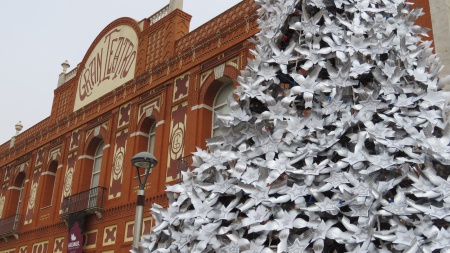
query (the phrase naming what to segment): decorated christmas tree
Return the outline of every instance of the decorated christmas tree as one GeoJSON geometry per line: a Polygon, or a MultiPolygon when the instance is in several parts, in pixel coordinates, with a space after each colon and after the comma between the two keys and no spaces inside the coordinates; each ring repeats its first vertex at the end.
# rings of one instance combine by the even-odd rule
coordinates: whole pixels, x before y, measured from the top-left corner
{"type": "Polygon", "coordinates": [[[237,99],[229,98],[230,114],[219,117],[223,135],[208,140],[208,149],[195,152],[193,170],[183,172],[182,183],[166,187],[170,202],[168,209],[155,205],[151,209],[156,221],[153,233],[145,236],[142,245],[148,252],[426,252],[450,252],[450,169],[450,128],[445,116],[445,100],[438,86],[440,65],[436,56],[432,54],[431,42],[424,41],[427,31],[413,22],[424,13],[411,4],[400,0],[254,0],[260,7],[258,12],[260,31],[252,41],[255,45],[252,58],[238,80],[240,85],[235,91],[237,99]]]}

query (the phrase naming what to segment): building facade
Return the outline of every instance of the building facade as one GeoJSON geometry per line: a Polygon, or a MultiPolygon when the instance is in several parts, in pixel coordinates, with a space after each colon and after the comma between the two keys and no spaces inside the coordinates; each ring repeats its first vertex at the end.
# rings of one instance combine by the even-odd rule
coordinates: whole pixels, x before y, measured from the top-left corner
{"type": "MultiPolygon", "coordinates": [[[[450,39],[450,0],[428,0],[426,4],[428,5],[429,9],[430,17],[433,29],[429,33],[433,39],[433,44],[435,52],[439,58],[442,68],[439,74],[440,79],[439,86],[443,90],[446,97],[446,104],[449,105],[450,103],[450,93],[449,95],[450,87],[450,46],[448,42],[450,39]]],[[[446,114],[449,115],[448,111],[446,114]]]]}
{"type": "MultiPolygon", "coordinates": [[[[174,1],[150,17],[138,22],[129,18],[118,18],[101,31],[86,53],[82,62],[74,69],[67,73],[65,63],[55,92],[52,109],[49,117],[0,146],[0,253],[47,252],[67,252],[71,246],[76,246],[73,233],[68,231],[77,217],[81,213],[82,241],[83,252],[129,252],[132,243],[136,194],[138,187],[135,170],[131,164],[131,159],[137,152],[151,151],[160,163],[153,169],[146,186],[146,201],[143,233],[149,233],[153,223],[149,210],[152,203],[166,206],[165,187],[180,179],[180,171],[190,164],[190,155],[198,147],[205,148],[205,139],[221,134],[213,122],[218,113],[227,111],[227,103],[241,69],[245,68],[252,44],[247,40],[258,32],[256,21],[257,9],[252,0],[245,0],[197,29],[189,33],[190,16],[178,8],[181,1],[174,1]]],[[[432,28],[429,14],[421,17],[421,25],[432,28]]],[[[430,13],[427,1],[418,1],[425,12],[430,13]]]]}
{"type": "MultiPolygon", "coordinates": [[[[431,0],[429,1],[431,17],[433,28],[433,32],[435,50],[439,57],[442,63],[443,68],[439,76],[443,78],[450,75],[450,47],[448,42],[450,39],[450,0],[431,0]]],[[[445,91],[450,90],[450,83],[448,81],[441,85],[445,91]]]]}

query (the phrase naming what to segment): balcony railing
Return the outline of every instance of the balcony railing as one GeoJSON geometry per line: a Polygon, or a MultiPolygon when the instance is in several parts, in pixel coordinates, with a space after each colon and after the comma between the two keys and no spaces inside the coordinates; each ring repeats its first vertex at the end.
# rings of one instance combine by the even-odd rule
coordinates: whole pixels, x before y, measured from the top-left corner
{"type": "Polygon", "coordinates": [[[77,73],[77,68],[75,68],[69,72],[65,75],[65,82],[67,82],[75,77],[77,73]]]}
{"type": "Polygon", "coordinates": [[[105,191],[106,193],[106,188],[102,187],[95,187],[77,194],[66,197],[63,200],[61,211],[61,218],[66,219],[70,214],[74,213],[84,211],[88,213],[94,213],[100,217],[103,209],[104,197],[105,191]]]}
{"type": "Polygon", "coordinates": [[[157,12],[151,16],[149,17],[150,25],[152,25],[163,18],[168,15],[170,7],[171,6],[167,5],[161,9],[157,12]]]}
{"type": "Polygon", "coordinates": [[[4,237],[18,234],[18,229],[20,222],[20,215],[16,214],[16,215],[4,218],[5,219],[0,219],[0,237],[4,237]]]}
{"type": "Polygon", "coordinates": [[[193,160],[193,155],[189,155],[178,159],[178,179],[177,181],[178,183],[182,181],[182,176],[181,172],[183,171],[192,170],[195,168],[192,166],[193,160]]]}

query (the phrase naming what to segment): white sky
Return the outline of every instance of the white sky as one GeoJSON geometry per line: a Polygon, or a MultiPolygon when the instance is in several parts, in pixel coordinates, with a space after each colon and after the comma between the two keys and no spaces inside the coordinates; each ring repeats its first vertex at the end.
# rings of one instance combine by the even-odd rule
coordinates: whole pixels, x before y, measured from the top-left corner
{"type": "MultiPolygon", "coordinates": [[[[64,60],[68,60],[71,66],[69,72],[80,63],[89,47],[96,37],[109,23],[121,17],[129,17],[139,21],[150,16],[169,3],[169,0],[47,0],[40,1],[30,0],[14,0],[0,2],[0,22],[2,26],[0,38],[0,144],[6,143],[15,133],[15,124],[20,120],[24,126],[22,132],[46,118],[50,116],[54,90],[57,86],[58,76],[62,69],[61,64],[64,60]]],[[[240,2],[240,0],[184,0],[183,10],[192,16],[190,31],[194,29],[240,2]]]]}

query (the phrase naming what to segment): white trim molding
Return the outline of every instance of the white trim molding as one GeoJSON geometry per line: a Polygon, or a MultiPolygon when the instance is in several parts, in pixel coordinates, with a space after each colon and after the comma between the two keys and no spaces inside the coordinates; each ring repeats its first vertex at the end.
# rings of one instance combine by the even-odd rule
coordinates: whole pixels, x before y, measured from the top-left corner
{"type": "Polygon", "coordinates": [[[155,126],[156,127],[157,127],[164,124],[165,122],[166,121],[162,120],[158,122],[157,122],[155,126]]]}
{"type": "Polygon", "coordinates": [[[130,133],[130,137],[134,137],[139,136],[148,137],[150,136],[146,133],[142,132],[138,131],[140,132],[135,132],[131,134],[130,133]]]}
{"type": "Polygon", "coordinates": [[[56,176],[56,173],[51,172],[47,171],[42,173],[41,172],[41,176],[47,175],[56,176]]]}
{"type": "Polygon", "coordinates": [[[86,155],[82,155],[78,157],[78,160],[85,159],[94,160],[94,157],[86,155]]]}
{"type": "Polygon", "coordinates": [[[21,190],[22,188],[21,187],[11,186],[7,188],[9,189],[7,190],[21,190]]]}
{"type": "Polygon", "coordinates": [[[204,109],[202,108],[209,110],[209,111],[213,111],[213,108],[205,104],[201,104],[199,105],[193,106],[191,107],[191,111],[197,110],[200,109],[204,109]]]}

